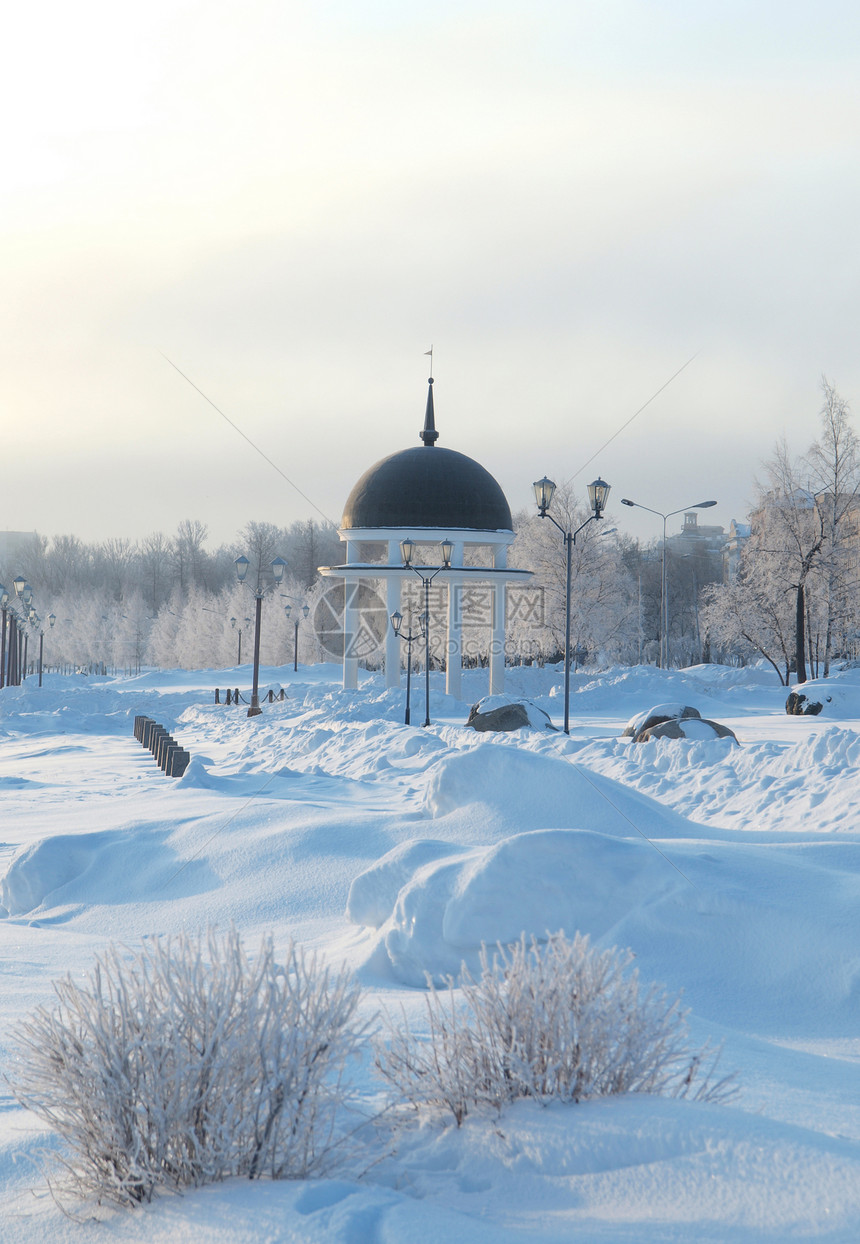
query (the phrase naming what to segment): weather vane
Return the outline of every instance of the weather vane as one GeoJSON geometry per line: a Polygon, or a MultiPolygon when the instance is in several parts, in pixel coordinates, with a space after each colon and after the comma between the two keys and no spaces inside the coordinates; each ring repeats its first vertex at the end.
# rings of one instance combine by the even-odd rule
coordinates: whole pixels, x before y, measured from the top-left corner
{"type": "Polygon", "coordinates": [[[425,356],[429,355],[431,359],[430,370],[430,377],[432,380],[433,372],[433,347],[432,344],[429,351],[425,352],[425,356]]]}

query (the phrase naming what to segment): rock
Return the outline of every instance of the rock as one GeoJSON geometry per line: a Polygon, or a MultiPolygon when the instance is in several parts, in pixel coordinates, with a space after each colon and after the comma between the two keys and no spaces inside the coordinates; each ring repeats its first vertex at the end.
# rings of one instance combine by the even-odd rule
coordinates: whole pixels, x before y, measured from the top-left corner
{"type": "Polygon", "coordinates": [[[622,733],[622,737],[634,737],[655,725],[671,720],[693,718],[700,718],[700,713],[696,708],[678,703],[668,703],[655,706],[650,709],[636,715],[630,720],[622,733]]]}
{"type": "Polygon", "coordinates": [[[785,709],[788,715],[819,715],[823,708],[823,702],[809,698],[805,694],[795,691],[791,691],[787,699],[785,709]]]}
{"type": "Polygon", "coordinates": [[[484,698],[472,707],[466,725],[480,732],[494,731],[499,732],[509,732],[526,727],[541,729],[555,729],[548,715],[528,700],[518,700],[502,695],[495,695],[484,698]]]}
{"type": "Polygon", "coordinates": [[[698,741],[716,738],[729,738],[737,743],[737,739],[732,730],[722,724],[700,717],[698,714],[694,717],[671,719],[659,722],[637,733],[634,737],[634,742],[644,742],[659,738],[682,739],[693,741],[698,741]]]}

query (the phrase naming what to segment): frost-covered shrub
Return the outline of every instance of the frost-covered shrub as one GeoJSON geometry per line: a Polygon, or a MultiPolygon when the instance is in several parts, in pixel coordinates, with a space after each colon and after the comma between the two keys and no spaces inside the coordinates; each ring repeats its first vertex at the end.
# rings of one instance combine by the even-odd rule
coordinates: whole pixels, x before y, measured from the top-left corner
{"type": "Polygon", "coordinates": [[[302,1178],[327,1170],[342,1133],[342,1109],[349,1097],[343,1070],[362,1038],[354,1023],[359,991],[344,971],[333,975],[291,942],[281,963],[268,936],[255,957],[248,957],[235,930],[201,937],[154,938],[135,956],[111,946],[83,983],[67,978],[55,983],[56,1005],[39,1009],[19,1029],[12,1087],[19,1101],[52,1126],[67,1144],[61,1161],[76,1193],[125,1205],[145,1201],[159,1188],[180,1189],[232,1176],[302,1178]]]}
{"type": "Polygon", "coordinates": [[[655,984],[642,991],[636,970],[628,971],[632,954],[614,949],[598,951],[579,933],[572,940],[557,932],[543,944],[532,938],[491,952],[482,947],[480,977],[476,981],[465,968],[459,982],[449,979],[447,988],[439,992],[428,978],[429,1036],[414,1035],[405,1021],[389,1022],[385,1040],[376,1044],[376,1064],[381,1073],[415,1108],[450,1109],[459,1125],[472,1108],[501,1109],[505,1104],[524,1097],[567,1102],[627,1092],[643,1092],[714,1101],[734,1096],[732,1077],[713,1080],[720,1050],[688,1050],[685,1012],[655,984]]]}

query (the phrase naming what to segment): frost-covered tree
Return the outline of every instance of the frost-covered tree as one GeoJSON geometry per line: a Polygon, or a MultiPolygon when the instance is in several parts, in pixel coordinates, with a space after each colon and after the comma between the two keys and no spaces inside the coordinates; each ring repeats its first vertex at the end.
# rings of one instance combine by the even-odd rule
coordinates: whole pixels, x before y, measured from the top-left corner
{"type": "MultiPolygon", "coordinates": [[[[571,649],[616,659],[628,642],[632,624],[632,579],[625,568],[620,547],[611,534],[604,536],[607,524],[590,523],[578,534],[571,553],[571,649]]],[[[537,516],[519,515],[517,521],[517,534],[509,554],[509,564],[534,572],[534,587],[543,593],[542,625],[537,625],[533,616],[515,621],[511,636],[515,652],[520,645],[525,656],[535,649],[543,659],[560,659],[564,651],[566,592],[566,548],[558,528],[537,516]]],[[[553,513],[564,531],[576,531],[589,517],[589,511],[579,505],[571,487],[559,485],[553,498],[553,513]]]]}
{"type": "Polygon", "coordinates": [[[821,434],[803,457],[793,457],[784,441],[778,443],[766,465],[737,582],[709,592],[707,615],[709,633],[718,645],[747,644],[787,673],[794,668],[798,682],[805,681],[810,662],[815,669],[820,655],[828,673],[836,634],[849,632],[857,621],[853,605],[856,574],[860,473],[857,439],[850,426],[848,405],[825,378],[822,382],[821,434]]]}
{"type": "Polygon", "coordinates": [[[820,415],[821,434],[805,456],[824,534],[819,570],[824,616],[824,639],[823,674],[828,676],[836,632],[857,623],[854,601],[856,593],[856,550],[857,520],[860,507],[860,446],[851,425],[849,405],[824,376],[822,380],[823,403],[820,415]]]}
{"type": "Polygon", "coordinates": [[[794,634],[795,608],[792,592],[779,575],[779,567],[766,548],[758,549],[752,548],[743,559],[737,578],[731,583],[707,586],[703,592],[704,602],[701,615],[701,626],[709,641],[713,656],[721,658],[762,656],[772,665],[784,685],[788,685],[794,654],[794,634]]]}
{"type": "Polygon", "coordinates": [[[207,558],[204,546],[208,532],[206,525],[197,520],[186,519],[179,524],[170,546],[174,582],[183,590],[193,586],[201,586],[206,585],[207,558]]]}

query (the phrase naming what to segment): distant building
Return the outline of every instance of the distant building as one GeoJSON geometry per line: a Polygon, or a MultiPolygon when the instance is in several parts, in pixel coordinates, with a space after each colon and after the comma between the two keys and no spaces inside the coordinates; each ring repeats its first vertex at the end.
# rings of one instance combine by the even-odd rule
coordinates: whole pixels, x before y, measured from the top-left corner
{"type": "Polygon", "coordinates": [[[31,553],[39,535],[35,532],[0,531],[0,566],[11,568],[16,559],[22,560],[28,557],[31,553]]]}
{"type": "Polygon", "coordinates": [[[751,523],[740,523],[732,519],[730,525],[728,535],[722,549],[723,579],[724,583],[732,583],[736,581],[744,549],[750,537],[751,523]]]}
{"type": "Polygon", "coordinates": [[[700,588],[704,583],[719,582],[723,576],[723,547],[725,543],[725,530],[722,526],[699,524],[697,511],[692,510],[685,513],[681,532],[667,538],[667,550],[671,558],[695,559],[687,563],[694,568],[696,584],[700,588]]]}

